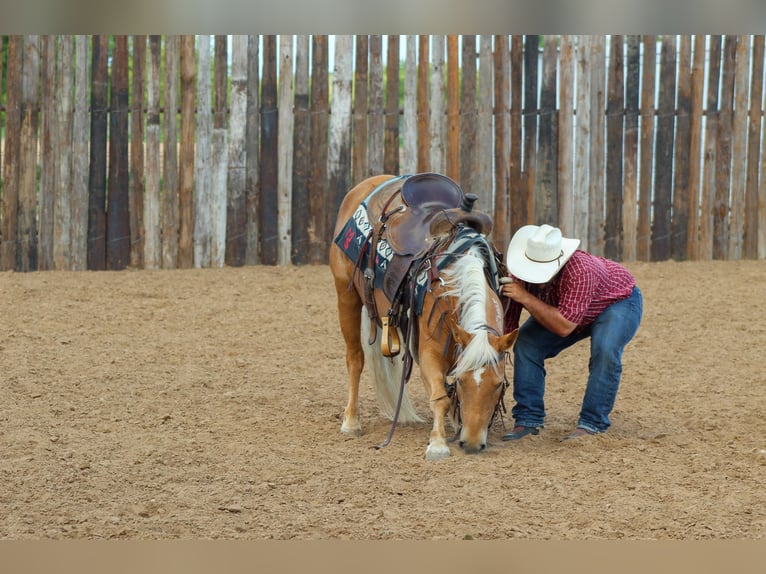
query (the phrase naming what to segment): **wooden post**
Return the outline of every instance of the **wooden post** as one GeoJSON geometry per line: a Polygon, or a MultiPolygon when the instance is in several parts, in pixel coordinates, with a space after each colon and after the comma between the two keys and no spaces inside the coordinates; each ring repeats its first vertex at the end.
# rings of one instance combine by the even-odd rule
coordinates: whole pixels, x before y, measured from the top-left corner
{"type": "Polygon", "coordinates": [[[651,259],[655,261],[665,260],[671,257],[670,218],[672,199],[672,174],[674,141],[673,143],[674,121],[674,103],[676,88],[676,63],[675,36],[663,36],[661,51],[660,76],[657,130],[655,153],[656,162],[655,173],[654,202],[651,245],[651,259]]]}
{"type": "Polygon", "coordinates": [[[350,188],[351,134],[351,97],[353,72],[351,63],[352,35],[337,35],[336,40],[335,60],[332,87],[332,97],[330,120],[330,134],[328,154],[328,200],[326,204],[326,217],[327,245],[332,240],[335,219],[342,199],[350,188]]]}
{"type": "Polygon", "coordinates": [[[254,265],[260,262],[260,252],[261,232],[260,228],[261,154],[261,143],[260,138],[261,132],[260,109],[260,78],[259,74],[260,64],[260,55],[259,51],[260,37],[256,35],[248,35],[247,72],[247,109],[246,132],[246,181],[245,185],[246,193],[246,265],[254,265]]]}
{"type": "MultiPolygon", "coordinates": [[[[759,212],[766,209],[766,197],[763,207],[759,210],[759,193],[758,189],[759,175],[759,159],[761,154],[760,137],[762,122],[761,111],[763,99],[764,51],[764,35],[756,35],[753,41],[752,64],[752,76],[748,130],[747,176],[745,202],[744,257],[754,259],[758,257],[759,212]]],[[[760,176],[766,181],[766,172],[760,176]]]]}
{"type": "Polygon", "coordinates": [[[88,37],[84,35],[77,35],[75,41],[76,62],[75,83],[75,106],[73,122],[73,136],[72,155],[73,159],[72,188],[72,222],[70,244],[72,271],[84,271],[87,267],[89,200],[89,185],[88,181],[89,169],[90,112],[89,99],[90,64],[88,56],[88,37]]]}
{"type": "Polygon", "coordinates": [[[277,72],[276,35],[264,35],[261,113],[261,175],[260,214],[261,264],[274,265],[278,263],[278,239],[279,235],[278,218],[278,149],[277,72]]]}
{"type": "Polygon", "coordinates": [[[197,35],[197,55],[198,59],[197,76],[196,144],[195,151],[193,200],[194,212],[193,239],[194,267],[206,268],[211,266],[211,210],[213,170],[212,157],[211,79],[210,35],[197,35]]]}
{"type": "Polygon", "coordinates": [[[703,174],[703,183],[701,205],[700,240],[700,259],[709,260],[713,258],[713,235],[714,231],[713,214],[715,190],[717,144],[719,120],[718,103],[718,95],[720,82],[721,48],[722,43],[720,35],[710,36],[708,78],[707,109],[705,131],[705,144],[703,174]]]}
{"type": "Polygon", "coordinates": [[[590,102],[591,108],[590,119],[591,123],[589,136],[591,140],[590,147],[590,179],[589,202],[588,239],[588,248],[594,255],[603,255],[604,245],[604,222],[603,218],[605,186],[605,152],[604,139],[605,117],[605,95],[604,91],[606,70],[605,55],[605,35],[595,35],[591,45],[592,73],[590,102]]]}
{"type": "Polygon", "coordinates": [[[53,261],[55,270],[70,270],[72,265],[72,244],[71,240],[73,207],[72,187],[73,179],[73,151],[74,93],[74,37],[70,35],[60,36],[56,68],[56,116],[57,120],[55,128],[58,164],[57,183],[54,213],[54,228],[53,261]]]}
{"type": "Polygon", "coordinates": [[[130,98],[130,142],[129,179],[129,215],[130,237],[130,266],[137,268],[144,268],[144,193],[145,189],[144,170],[144,92],[146,61],[146,49],[147,37],[143,35],[135,35],[133,39],[133,55],[132,86],[130,98]]]}
{"type": "Polygon", "coordinates": [[[227,151],[228,141],[228,39],[226,35],[216,35],[214,45],[215,54],[214,79],[213,126],[211,156],[210,221],[210,266],[215,267],[223,267],[225,260],[226,239],[228,155],[227,151]]]}
{"type": "Polygon", "coordinates": [[[430,120],[430,158],[431,170],[438,173],[444,173],[446,169],[446,111],[445,88],[445,35],[432,35],[431,64],[431,83],[430,106],[431,113],[430,120]]]}
{"type": "Polygon", "coordinates": [[[537,176],[534,187],[535,220],[555,225],[559,218],[557,196],[558,185],[556,168],[558,161],[558,125],[556,107],[557,88],[558,36],[550,35],[544,37],[544,46],[540,98],[539,143],[535,160],[537,176]]]}
{"type": "Polygon", "coordinates": [[[353,155],[352,159],[353,179],[354,184],[360,182],[368,176],[367,160],[368,148],[368,105],[369,63],[370,55],[368,35],[356,35],[356,60],[354,85],[353,126],[353,155]]]}
{"type": "Polygon", "coordinates": [[[293,147],[293,128],[294,124],[293,105],[294,96],[293,75],[293,36],[282,34],[279,38],[279,49],[278,130],[279,157],[278,162],[278,251],[277,264],[282,265],[289,264],[291,259],[291,232],[290,225],[292,218],[291,210],[292,206],[293,147]]]}
{"type": "Polygon", "coordinates": [[[399,155],[400,151],[399,138],[399,67],[400,63],[399,58],[399,35],[388,35],[388,48],[386,92],[385,137],[384,163],[383,168],[385,173],[399,174],[399,155]]]}
{"type": "Polygon", "coordinates": [[[460,103],[459,69],[458,54],[458,35],[447,35],[447,136],[446,175],[456,181],[460,181],[460,103]]]}
{"type": "Polygon", "coordinates": [[[194,183],[195,147],[195,72],[196,66],[194,40],[194,35],[182,35],[180,49],[181,85],[181,131],[180,150],[179,215],[178,256],[177,264],[180,269],[190,269],[194,263],[193,235],[194,231],[194,183]]]}
{"type": "Polygon", "coordinates": [[[293,140],[294,144],[293,159],[293,177],[291,219],[291,260],[293,264],[303,264],[309,262],[310,248],[309,224],[310,212],[308,185],[310,173],[310,158],[312,151],[310,146],[309,83],[309,35],[297,35],[295,62],[295,74],[294,125],[293,140]]]}
{"type": "Polygon", "coordinates": [[[590,187],[590,141],[589,137],[590,125],[590,115],[591,63],[590,59],[591,43],[591,37],[587,35],[582,35],[577,37],[577,53],[576,62],[577,66],[576,109],[576,134],[574,190],[573,195],[573,208],[574,226],[573,237],[581,240],[580,248],[585,250],[589,249],[588,240],[588,226],[589,214],[588,191],[590,187]]]}
{"type": "Polygon", "coordinates": [[[607,131],[606,160],[605,217],[604,226],[604,256],[611,259],[619,259],[622,252],[622,211],[624,203],[623,198],[623,164],[624,152],[623,147],[625,106],[624,101],[625,84],[624,79],[623,51],[624,39],[622,35],[611,35],[611,44],[608,82],[606,127],[607,131]]]}
{"type": "Polygon", "coordinates": [[[560,102],[558,132],[557,185],[558,224],[564,236],[571,237],[574,231],[573,194],[573,147],[574,125],[574,65],[575,37],[568,35],[562,35],[560,39],[560,102]]]}
{"type": "Polygon", "coordinates": [[[510,148],[509,161],[510,217],[510,229],[511,235],[522,226],[530,222],[529,202],[522,181],[522,159],[523,155],[522,116],[523,109],[522,96],[524,86],[522,73],[524,56],[523,35],[512,35],[511,42],[510,110],[510,148]]]}
{"type": "Polygon", "coordinates": [[[382,49],[382,37],[378,35],[371,35],[369,39],[370,56],[369,63],[369,102],[367,159],[367,176],[382,175],[384,167],[384,145],[383,84],[382,49]]]}
{"type": "Polygon", "coordinates": [[[418,138],[417,125],[417,36],[410,35],[406,37],[405,76],[402,128],[403,151],[401,169],[403,174],[414,174],[417,169],[418,138]]]}
{"type": "Polygon", "coordinates": [[[689,183],[690,139],[691,72],[691,36],[683,34],[680,38],[680,45],[677,59],[678,61],[676,100],[675,156],[673,161],[674,175],[673,179],[672,216],[670,220],[670,257],[676,260],[682,260],[686,258],[689,209],[690,201],[689,197],[690,191],[689,183]]]}
{"type": "Polygon", "coordinates": [[[37,204],[37,156],[39,115],[40,37],[36,35],[24,36],[24,51],[22,75],[21,126],[21,150],[19,172],[18,234],[17,271],[33,271],[38,269],[38,232],[36,220],[37,204]]]}
{"type": "Polygon", "coordinates": [[[247,73],[248,39],[247,35],[233,35],[232,40],[231,98],[231,119],[229,131],[228,168],[228,180],[225,264],[237,267],[244,265],[246,256],[247,240],[246,234],[247,218],[246,193],[246,166],[247,90],[247,73]]]}
{"type": "Polygon", "coordinates": [[[745,211],[747,172],[747,132],[750,61],[752,47],[749,36],[739,36],[736,51],[735,86],[734,92],[735,106],[733,121],[732,173],[730,201],[731,205],[729,235],[728,255],[730,259],[738,260],[742,259],[744,242],[745,226],[745,211]]]}
{"type": "MultiPolygon", "coordinates": [[[[539,35],[526,35],[524,41],[524,101],[523,112],[524,118],[523,122],[524,128],[523,147],[523,168],[521,176],[521,188],[525,200],[528,219],[534,220],[535,209],[534,192],[536,177],[536,167],[535,163],[538,139],[537,135],[538,123],[538,83],[539,35]]],[[[550,222],[534,221],[540,224],[550,222]]]]}
{"type": "Polygon", "coordinates": [[[328,78],[328,37],[324,35],[314,35],[312,39],[311,121],[311,147],[312,151],[310,168],[309,195],[310,216],[309,233],[311,240],[310,262],[319,263],[327,261],[330,237],[332,230],[326,223],[329,219],[326,214],[330,196],[328,188],[328,127],[329,123],[328,78]]]}
{"type": "Polygon", "coordinates": [[[641,118],[640,151],[641,157],[640,163],[639,200],[637,238],[637,258],[642,261],[648,261],[650,257],[651,233],[651,207],[652,187],[655,115],[654,105],[655,100],[656,56],[656,37],[652,35],[644,35],[644,45],[642,69],[641,118]]]}
{"type": "Polygon", "coordinates": [[[628,51],[627,55],[626,90],[625,100],[626,114],[625,120],[624,181],[622,221],[622,261],[634,261],[636,257],[636,244],[638,191],[637,182],[638,148],[639,87],[640,71],[640,35],[629,35],[627,39],[628,51]]]}
{"type": "Polygon", "coordinates": [[[700,156],[702,141],[702,111],[706,49],[706,40],[704,35],[696,35],[694,41],[694,52],[691,77],[689,144],[690,151],[688,184],[689,190],[688,197],[689,201],[687,227],[687,246],[686,259],[698,260],[699,248],[699,217],[701,181],[701,160],[700,156]]]}
{"type": "Polygon", "coordinates": [[[725,35],[722,68],[722,75],[720,107],[716,156],[716,166],[715,189],[713,209],[713,259],[728,259],[729,211],[729,196],[731,188],[732,137],[734,94],[734,85],[737,43],[737,37],[733,35],[725,35]]]}
{"type": "Polygon", "coordinates": [[[18,220],[21,141],[21,103],[22,99],[23,37],[19,35],[11,35],[8,40],[7,57],[6,95],[5,151],[3,166],[3,180],[1,200],[2,204],[2,219],[0,219],[0,270],[16,270],[18,220]]]}
{"type": "Polygon", "coordinates": [[[58,150],[56,128],[57,123],[56,110],[56,99],[60,96],[56,89],[56,36],[44,35],[41,39],[42,48],[41,53],[42,83],[41,88],[39,148],[40,158],[40,176],[38,206],[39,213],[38,270],[51,270],[54,266],[54,232],[55,224],[54,209],[57,196],[58,179],[57,174],[60,158],[53,156],[58,150]]]}
{"type": "Polygon", "coordinates": [[[494,213],[494,192],[492,163],[493,159],[493,108],[492,104],[494,89],[493,71],[494,67],[491,35],[480,35],[479,40],[479,83],[478,106],[477,147],[477,175],[475,179],[475,184],[487,200],[483,203],[484,210],[490,213],[494,213]]]}
{"type": "Polygon", "coordinates": [[[494,35],[494,50],[493,54],[494,70],[494,128],[494,222],[492,236],[495,242],[501,245],[507,245],[510,239],[510,198],[508,165],[506,160],[509,156],[508,148],[509,138],[509,115],[507,107],[508,97],[509,54],[508,45],[508,35],[494,35]]]}
{"type": "Polygon", "coordinates": [[[462,39],[462,60],[461,97],[459,114],[460,130],[459,140],[460,144],[459,159],[460,167],[459,178],[461,185],[466,193],[475,193],[478,197],[479,206],[484,210],[491,210],[492,202],[491,190],[481,188],[478,183],[477,116],[477,64],[476,35],[464,35],[462,39]]]}
{"type": "Polygon", "coordinates": [[[124,35],[115,36],[115,46],[112,58],[111,74],[112,80],[110,94],[110,122],[108,164],[109,178],[107,196],[106,254],[107,258],[107,268],[111,270],[123,270],[130,264],[130,242],[131,238],[130,221],[128,150],[129,146],[128,126],[129,96],[128,63],[128,38],[124,35]]]}
{"type": "MultiPolygon", "coordinates": [[[[146,148],[145,175],[145,186],[143,228],[143,266],[147,269],[160,269],[162,256],[161,250],[160,165],[161,154],[160,145],[160,87],[162,48],[160,35],[150,35],[149,40],[149,61],[147,87],[147,105],[146,148]]],[[[174,142],[166,142],[166,146],[173,145],[174,142]]]]}
{"type": "Polygon", "coordinates": [[[426,35],[419,35],[418,70],[417,106],[418,126],[418,146],[417,171],[422,173],[430,170],[430,122],[429,91],[430,53],[430,37],[426,35]]]}
{"type": "Polygon", "coordinates": [[[165,37],[165,80],[163,125],[165,141],[163,159],[161,234],[162,244],[162,267],[166,269],[174,269],[178,267],[179,249],[180,198],[178,152],[178,100],[179,78],[179,37],[175,35],[165,37]]]}

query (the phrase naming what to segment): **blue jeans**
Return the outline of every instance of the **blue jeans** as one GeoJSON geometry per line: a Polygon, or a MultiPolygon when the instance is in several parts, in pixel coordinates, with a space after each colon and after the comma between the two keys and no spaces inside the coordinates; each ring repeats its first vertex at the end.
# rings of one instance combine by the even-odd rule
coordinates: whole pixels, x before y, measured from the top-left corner
{"type": "Polygon", "coordinates": [[[545,374],[544,360],[557,356],[563,350],[586,338],[591,337],[591,354],[589,364],[589,375],[577,426],[593,432],[604,432],[610,425],[609,415],[613,408],[621,378],[623,349],[635,334],[641,321],[643,302],[639,287],[634,287],[631,296],[607,307],[595,321],[584,329],[563,337],[552,333],[531,317],[521,326],[514,348],[514,399],[516,403],[511,411],[516,425],[535,427],[542,426],[546,414],[544,406],[545,374]]]}

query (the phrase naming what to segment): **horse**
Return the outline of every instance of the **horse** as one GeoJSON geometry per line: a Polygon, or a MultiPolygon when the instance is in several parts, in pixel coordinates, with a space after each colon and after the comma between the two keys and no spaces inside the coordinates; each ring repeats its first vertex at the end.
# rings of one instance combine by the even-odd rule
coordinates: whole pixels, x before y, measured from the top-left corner
{"type": "Polygon", "coordinates": [[[363,180],[345,194],[339,208],[328,257],[336,291],[339,323],[346,348],[348,395],[340,432],[355,436],[363,435],[359,414],[359,384],[365,361],[369,365],[370,377],[383,413],[393,420],[389,440],[397,421],[404,423],[424,422],[414,409],[405,386],[413,359],[418,366],[434,420],[425,453],[426,460],[438,460],[452,455],[448,443],[458,439],[464,453],[473,454],[486,450],[488,433],[496,414],[504,409],[503,396],[509,383],[505,375],[505,360],[519,330],[503,335],[504,309],[499,293],[499,269],[504,270],[502,261],[486,237],[493,223],[489,215],[471,210],[476,195],[465,195],[455,182],[439,174],[379,175],[363,180]],[[445,416],[456,433],[453,439],[446,438],[445,416]],[[349,245],[355,245],[359,253],[349,253],[349,245]]]}

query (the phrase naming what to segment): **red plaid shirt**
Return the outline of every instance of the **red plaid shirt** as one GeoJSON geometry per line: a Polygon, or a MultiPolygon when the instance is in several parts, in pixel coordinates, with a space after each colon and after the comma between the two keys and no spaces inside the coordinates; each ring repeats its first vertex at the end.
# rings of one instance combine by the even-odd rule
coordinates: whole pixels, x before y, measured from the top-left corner
{"type": "MultiPolygon", "coordinates": [[[[578,249],[567,262],[559,273],[548,283],[539,285],[522,282],[525,288],[544,302],[557,308],[563,317],[569,321],[578,325],[577,330],[590,324],[612,303],[629,297],[636,283],[632,274],[624,267],[617,262],[593,255],[578,249]]],[[[505,328],[508,333],[518,327],[522,308],[521,304],[511,300],[505,316],[505,328]]]]}

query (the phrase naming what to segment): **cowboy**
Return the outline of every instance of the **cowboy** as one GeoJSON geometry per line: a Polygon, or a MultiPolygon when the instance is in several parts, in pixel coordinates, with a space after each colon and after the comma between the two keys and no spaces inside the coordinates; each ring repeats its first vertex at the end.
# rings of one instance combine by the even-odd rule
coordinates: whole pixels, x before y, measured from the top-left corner
{"type": "Polygon", "coordinates": [[[530,315],[521,327],[514,348],[514,406],[512,410],[515,427],[503,436],[502,440],[517,440],[529,435],[536,435],[543,426],[544,418],[545,361],[578,342],[590,337],[591,351],[587,384],[576,428],[562,440],[605,432],[610,425],[609,415],[613,408],[621,378],[623,349],[637,331],[642,315],[642,295],[632,274],[622,264],[578,250],[580,239],[563,238],[560,229],[547,225],[526,225],[518,230],[511,239],[506,256],[506,263],[510,277],[501,278],[501,294],[510,299],[505,318],[505,331],[509,332],[518,327],[522,308],[530,315]]]}

